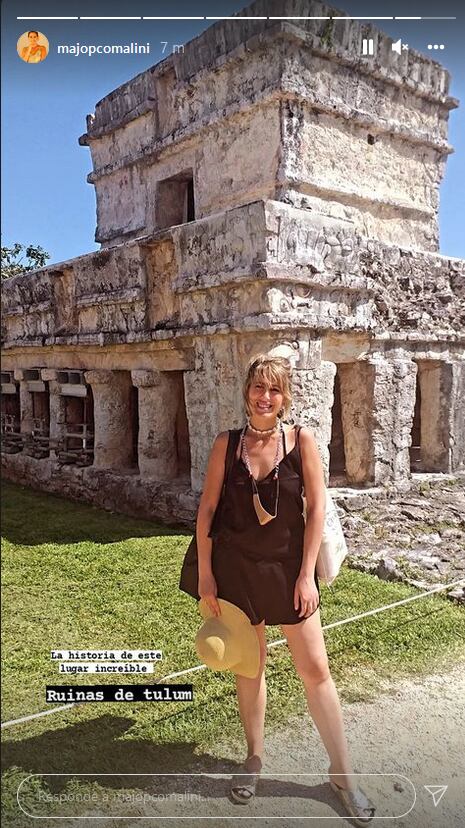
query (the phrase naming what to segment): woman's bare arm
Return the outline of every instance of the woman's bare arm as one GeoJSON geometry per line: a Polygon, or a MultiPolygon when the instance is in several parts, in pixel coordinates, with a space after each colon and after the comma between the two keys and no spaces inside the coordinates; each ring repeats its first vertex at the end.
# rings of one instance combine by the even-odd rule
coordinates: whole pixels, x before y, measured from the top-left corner
{"type": "Polygon", "coordinates": [[[207,535],[210,530],[213,517],[221,495],[225,472],[225,463],[229,432],[221,432],[215,439],[210,455],[205,476],[203,489],[199,504],[196,527],[196,534],[198,553],[199,576],[211,575],[211,563],[212,541],[207,535]]]}
{"type": "Polygon", "coordinates": [[[319,452],[315,439],[310,429],[303,426],[300,431],[300,445],[305,494],[307,502],[307,519],[304,538],[304,547],[301,574],[313,577],[317,558],[322,538],[325,514],[325,502],[326,494],[323,469],[319,452]]]}

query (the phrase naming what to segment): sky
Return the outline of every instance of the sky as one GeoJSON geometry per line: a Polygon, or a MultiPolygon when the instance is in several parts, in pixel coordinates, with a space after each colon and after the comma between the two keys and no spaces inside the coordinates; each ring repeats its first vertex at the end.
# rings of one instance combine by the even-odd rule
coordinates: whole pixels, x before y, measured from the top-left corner
{"type": "MultiPolygon", "coordinates": [[[[101,248],[95,241],[96,211],[94,187],[85,180],[92,167],[89,149],[78,145],[78,137],[86,131],[86,115],[93,112],[98,101],[118,86],[166,57],[174,44],[184,44],[210,26],[213,20],[130,21],[38,20],[42,16],[213,16],[230,15],[246,7],[247,3],[234,0],[191,0],[177,3],[152,0],[72,0],[66,3],[49,0],[3,0],[2,10],[2,246],[17,242],[42,246],[50,255],[49,265],[101,248]],[[150,55],[58,55],[54,50],[57,43],[126,43],[150,41],[150,55]],[[22,33],[33,28],[46,34],[52,47],[46,60],[34,66],[28,65],[17,56],[16,43],[22,33]],[[17,20],[17,16],[32,17],[28,21],[17,20]]],[[[379,20],[376,25],[388,34],[442,63],[452,74],[450,94],[462,100],[462,107],[451,112],[449,123],[449,140],[456,152],[449,157],[440,193],[440,252],[448,256],[465,257],[464,209],[465,205],[465,100],[464,15],[457,0],[448,2],[384,0],[375,4],[360,0],[345,0],[333,5],[351,15],[452,17],[456,20],[379,20]],[[444,43],[444,49],[432,52],[427,45],[444,43]]]]}

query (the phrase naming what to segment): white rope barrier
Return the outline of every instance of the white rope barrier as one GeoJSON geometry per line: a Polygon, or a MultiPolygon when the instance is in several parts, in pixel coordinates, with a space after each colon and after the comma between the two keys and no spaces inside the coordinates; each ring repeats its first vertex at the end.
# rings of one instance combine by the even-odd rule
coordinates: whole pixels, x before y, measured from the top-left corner
{"type": "MultiPolygon", "coordinates": [[[[374,615],[404,604],[427,597],[438,592],[450,589],[461,584],[465,584],[465,579],[461,579],[446,585],[440,585],[430,590],[383,606],[328,624],[322,625],[322,630],[327,630],[367,617],[374,615]]],[[[71,702],[71,703],[5,722],[0,725],[2,729],[69,709],[84,702],[71,702]]],[[[157,680],[155,683],[163,683],[169,679],[176,678],[206,669],[206,665],[202,664],[169,674],[157,680]]],[[[286,638],[274,641],[268,644],[267,649],[280,645],[287,642],[286,638]]]]}

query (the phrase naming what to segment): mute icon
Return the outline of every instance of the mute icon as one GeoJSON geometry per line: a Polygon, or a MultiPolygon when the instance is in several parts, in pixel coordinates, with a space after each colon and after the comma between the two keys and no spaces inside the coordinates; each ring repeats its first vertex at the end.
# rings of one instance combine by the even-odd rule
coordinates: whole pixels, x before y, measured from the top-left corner
{"type": "Polygon", "coordinates": [[[402,44],[401,39],[398,39],[398,40],[392,43],[391,46],[392,51],[397,52],[395,53],[401,54],[402,48],[402,44]]]}

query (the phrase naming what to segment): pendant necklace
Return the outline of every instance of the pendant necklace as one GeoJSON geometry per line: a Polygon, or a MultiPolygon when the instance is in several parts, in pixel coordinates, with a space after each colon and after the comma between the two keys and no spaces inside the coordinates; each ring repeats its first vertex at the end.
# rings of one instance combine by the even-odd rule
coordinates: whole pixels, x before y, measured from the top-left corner
{"type": "Polygon", "coordinates": [[[262,526],[276,518],[277,514],[279,495],[279,464],[278,460],[280,443],[284,438],[283,426],[280,421],[279,428],[280,433],[277,442],[275,459],[273,480],[276,480],[276,493],[274,514],[270,514],[261,503],[256,480],[253,476],[250,465],[247,449],[245,442],[245,435],[248,425],[244,426],[241,435],[241,454],[244,458],[244,462],[251,480],[253,493],[253,504],[259,522],[262,526]]]}

